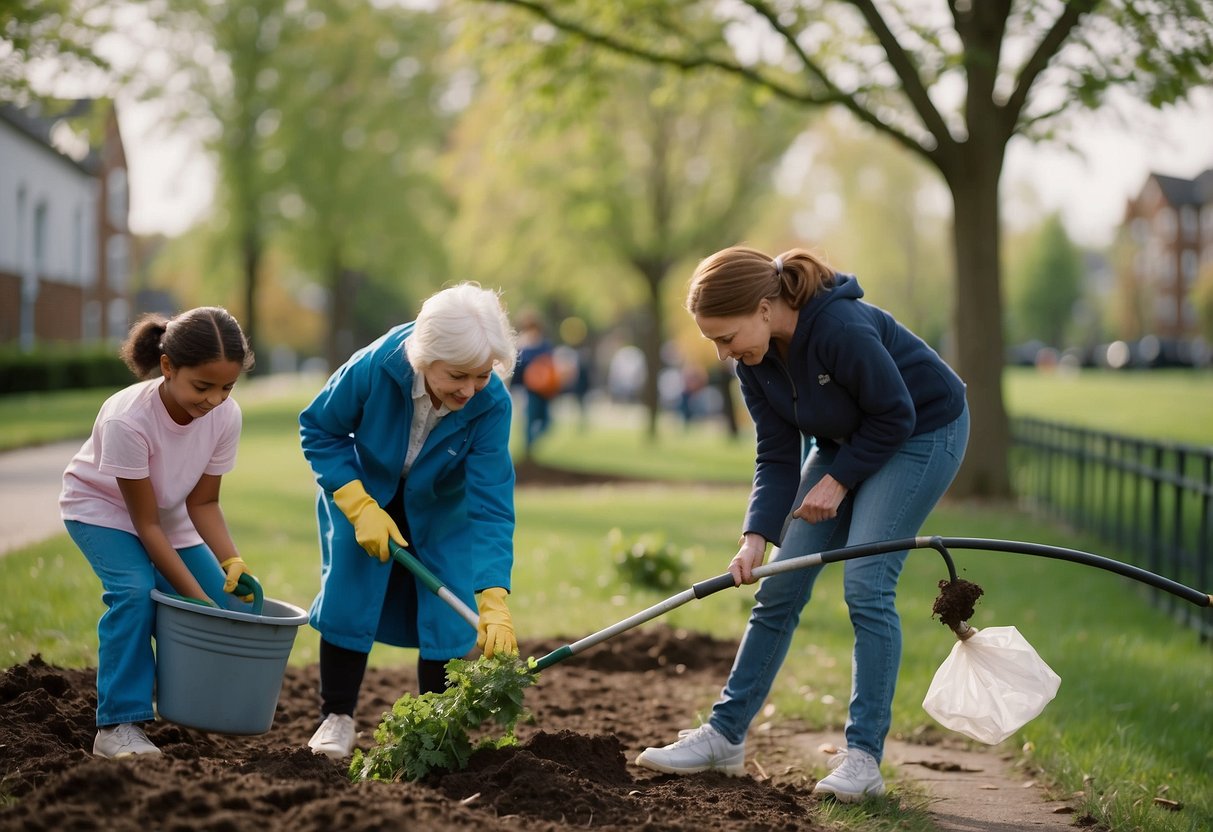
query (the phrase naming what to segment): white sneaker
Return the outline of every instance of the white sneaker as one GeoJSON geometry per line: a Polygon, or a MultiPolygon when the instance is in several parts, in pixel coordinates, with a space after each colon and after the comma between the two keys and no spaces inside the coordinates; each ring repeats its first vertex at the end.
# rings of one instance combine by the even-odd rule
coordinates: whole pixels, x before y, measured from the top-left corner
{"type": "Polygon", "coordinates": [[[352,754],[357,734],[353,717],[350,715],[329,713],[309,741],[308,746],[317,754],[322,754],[334,760],[340,760],[352,754]]]}
{"type": "Polygon", "coordinates": [[[99,728],[94,741],[93,754],[100,757],[115,759],[139,755],[161,755],[162,751],[148,739],[141,727],[131,723],[125,723],[114,726],[99,728]]]}
{"type": "Polygon", "coordinates": [[[681,731],[679,741],[661,748],[648,747],[637,758],[635,764],[662,772],[676,774],[688,774],[715,769],[731,776],[744,776],[745,745],[729,743],[711,724],[705,724],[695,729],[681,731]]]}
{"type": "Polygon", "coordinates": [[[885,789],[878,762],[873,756],[859,749],[846,749],[833,757],[830,763],[840,762],[829,775],[818,782],[812,790],[812,794],[827,794],[842,802],[849,803],[861,801],[867,797],[882,795],[885,789]]]}

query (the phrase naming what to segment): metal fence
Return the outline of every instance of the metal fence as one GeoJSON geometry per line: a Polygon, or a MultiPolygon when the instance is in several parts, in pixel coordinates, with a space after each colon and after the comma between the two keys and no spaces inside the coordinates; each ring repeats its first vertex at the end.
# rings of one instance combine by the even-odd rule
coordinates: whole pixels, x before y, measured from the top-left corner
{"type": "MultiPolygon", "coordinates": [[[[1209,592],[1213,573],[1213,448],[1139,439],[1030,418],[1013,419],[1012,475],[1018,494],[1046,514],[1100,540],[1110,547],[1108,555],[1204,592],[1209,592]]],[[[1213,640],[1213,609],[1197,607],[1167,593],[1149,590],[1149,599],[1199,633],[1203,642],[1213,640]]]]}

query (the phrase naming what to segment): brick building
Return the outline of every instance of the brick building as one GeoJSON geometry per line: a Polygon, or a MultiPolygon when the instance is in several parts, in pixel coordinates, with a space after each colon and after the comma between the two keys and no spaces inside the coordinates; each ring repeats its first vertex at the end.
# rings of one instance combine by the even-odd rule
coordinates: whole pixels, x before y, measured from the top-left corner
{"type": "Polygon", "coordinates": [[[1124,228],[1132,246],[1131,275],[1134,285],[1145,291],[1142,296],[1152,298],[1152,309],[1144,309],[1145,334],[1181,341],[1195,339],[1199,333],[1199,323],[1192,292],[1202,272],[1213,267],[1213,169],[1208,169],[1192,180],[1151,173],[1137,196],[1126,205],[1124,228]]]}
{"type": "Polygon", "coordinates": [[[54,108],[44,105],[23,109],[0,103],[0,346],[19,345],[25,349],[49,342],[88,342],[120,340],[129,327],[133,242],[128,226],[128,177],[126,160],[114,107],[107,102],[80,100],[54,108]]]}

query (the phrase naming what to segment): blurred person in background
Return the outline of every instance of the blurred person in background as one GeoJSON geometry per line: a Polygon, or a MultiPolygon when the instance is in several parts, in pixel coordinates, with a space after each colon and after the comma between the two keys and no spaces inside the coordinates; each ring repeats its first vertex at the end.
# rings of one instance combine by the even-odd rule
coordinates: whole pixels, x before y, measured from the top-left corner
{"type": "Polygon", "coordinates": [[[555,357],[553,346],[546,336],[543,324],[538,315],[530,310],[519,315],[518,330],[518,356],[512,382],[513,386],[522,390],[525,398],[524,411],[524,452],[527,459],[532,457],[534,445],[551,426],[551,401],[562,391],[563,381],[555,357]]]}

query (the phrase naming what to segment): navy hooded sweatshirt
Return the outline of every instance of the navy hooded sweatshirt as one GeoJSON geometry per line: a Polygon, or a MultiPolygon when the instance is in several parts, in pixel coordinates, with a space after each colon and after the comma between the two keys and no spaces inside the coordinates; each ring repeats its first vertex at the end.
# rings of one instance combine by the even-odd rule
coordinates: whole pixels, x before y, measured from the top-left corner
{"type": "Polygon", "coordinates": [[[948,425],[964,411],[965,384],[934,350],[883,310],[860,300],[864,293],[854,275],[835,274],[835,287],[821,290],[801,309],[785,363],[772,343],[762,362],[756,366],[736,365],[741,390],[757,431],[756,466],[752,491],[743,529],[778,543],[798,490],[803,441],[811,438],[822,449],[838,449],[827,472],[850,491],[894,456],[908,438],[948,425]]]}

